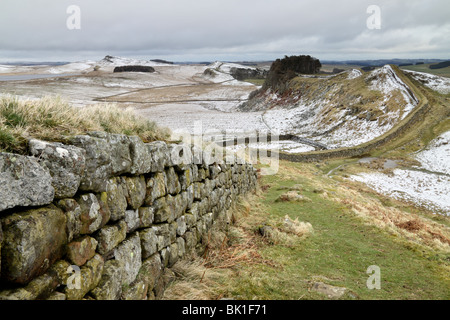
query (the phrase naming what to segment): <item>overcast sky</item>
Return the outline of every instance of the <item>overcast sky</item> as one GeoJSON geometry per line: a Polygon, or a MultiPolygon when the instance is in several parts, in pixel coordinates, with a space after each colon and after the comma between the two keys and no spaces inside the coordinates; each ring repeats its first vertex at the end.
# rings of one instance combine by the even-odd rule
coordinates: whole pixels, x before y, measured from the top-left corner
{"type": "Polygon", "coordinates": [[[450,59],[450,0],[391,0],[387,1],[367,0],[239,0],[69,0],[0,0],[0,61],[76,61],[88,59],[99,60],[107,54],[149,59],[160,58],[176,61],[200,61],[223,60],[233,61],[252,60],[267,60],[294,54],[309,54],[323,60],[371,59],[386,58],[431,58],[450,59]],[[367,20],[372,14],[366,12],[369,5],[378,5],[381,10],[381,29],[368,29],[367,20]],[[80,29],[69,30],[66,23],[69,16],[67,9],[71,4],[80,7],[80,29]]]}

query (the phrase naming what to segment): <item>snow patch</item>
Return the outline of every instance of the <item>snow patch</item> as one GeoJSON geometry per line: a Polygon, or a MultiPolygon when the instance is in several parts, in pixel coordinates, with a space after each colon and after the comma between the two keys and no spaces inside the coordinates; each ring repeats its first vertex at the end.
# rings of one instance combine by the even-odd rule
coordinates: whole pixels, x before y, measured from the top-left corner
{"type": "Polygon", "coordinates": [[[438,76],[427,73],[413,71],[405,70],[404,71],[410,74],[417,80],[422,83],[429,88],[440,93],[445,94],[449,94],[450,92],[450,79],[445,77],[438,76]]]}
{"type": "Polygon", "coordinates": [[[352,69],[349,73],[347,79],[349,80],[357,78],[361,76],[362,76],[362,72],[360,70],[356,69],[352,69]]]}
{"type": "Polygon", "coordinates": [[[443,213],[450,216],[450,177],[427,173],[418,171],[410,170],[395,169],[392,176],[381,173],[361,173],[350,177],[351,180],[362,182],[378,192],[382,193],[396,199],[409,201],[426,208],[436,213],[443,213]]]}
{"type": "Polygon", "coordinates": [[[418,100],[413,93],[405,83],[401,80],[393,69],[390,65],[386,65],[381,68],[374,70],[370,74],[374,79],[371,84],[370,89],[375,90],[381,91],[386,96],[384,101],[388,101],[393,95],[393,91],[399,90],[405,100],[406,104],[403,108],[402,120],[414,109],[414,107],[418,105],[418,100]]]}

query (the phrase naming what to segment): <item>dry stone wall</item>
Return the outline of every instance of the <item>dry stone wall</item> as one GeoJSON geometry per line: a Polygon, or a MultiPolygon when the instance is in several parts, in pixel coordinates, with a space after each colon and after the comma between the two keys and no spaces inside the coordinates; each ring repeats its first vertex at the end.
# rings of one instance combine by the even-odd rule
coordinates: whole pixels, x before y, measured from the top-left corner
{"type": "Polygon", "coordinates": [[[164,272],[189,251],[202,249],[202,241],[214,223],[227,219],[227,211],[238,197],[255,189],[257,182],[257,172],[251,165],[236,159],[230,163],[212,159],[201,150],[193,146],[161,142],[143,143],[139,137],[93,132],[70,139],[70,145],[33,140],[29,141],[29,156],[6,153],[0,153],[0,299],[49,299],[54,300],[101,299],[151,299],[160,298],[166,286],[164,272]]]}

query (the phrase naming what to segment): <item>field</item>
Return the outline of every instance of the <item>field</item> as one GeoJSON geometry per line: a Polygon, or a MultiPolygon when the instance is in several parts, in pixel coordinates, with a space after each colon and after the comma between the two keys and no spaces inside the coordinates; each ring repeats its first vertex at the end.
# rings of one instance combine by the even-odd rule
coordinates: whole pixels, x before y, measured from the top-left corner
{"type": "Polygon", "coordinates": [[[421,65],[416,65],[406,66],[400,67],[400,69],[409,70],[413,71],[429,73],[434,75],[446,77],[450,78],[450,67],[447,67],[439,69],[431,69],[429,68],[430,64],[423,64],[421,65]]]}

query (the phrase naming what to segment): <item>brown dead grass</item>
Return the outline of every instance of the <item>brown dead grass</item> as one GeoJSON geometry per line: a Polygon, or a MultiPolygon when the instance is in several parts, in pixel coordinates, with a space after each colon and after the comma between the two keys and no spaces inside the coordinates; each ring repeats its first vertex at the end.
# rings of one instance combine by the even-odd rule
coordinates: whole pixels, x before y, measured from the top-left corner
{"type": "Polygon", "coordinates": [[[427,218],[411,212],[406,212],[397,208],[393,207],[384,206],[378,198],[373,198],[363,195],[372,192],[363,187],[357,187],[352,184],[344,184],[344,188],[339,189],[341,195],[333,199],[349,207],[356,214],[364,219],[369,223],[384,229],[420,244],[431,248],[441,250],[445,252],[450,252],[450,229],[444,225],[433,221],[427,218]]]}
{"type": "Polygon", "coordinates": [[[120,133],[139,136],[146,142],[169,139],[169,129],[160,128],[153,122],[138,116],[131,108],[125,109],[113,104],[99,104],[80,108],[71,106],[67,101],[56,97],[46,97],[35,100],[23,100],[13,96],[5,96],[0,101],[0,151],[15,152],[21,153],[26,152],[27,140],[34,138],[50,141],[57,141],[64,142],[67,137],[93,131],[103,131],[113,133],[120,133]]]}
{"type": "Polygon", "coordinates": [[[256,266],[261,265],[281,269],[281,265],[274,261],[263,257],[259,251],[264,247],[274,243],[273,239],[263,238],[254,226],[269,223],[275,225],[273,229],[279,237],[275,241],[288,246],[292,245],[294,238],[305,236],[312,231],[312,226],[287,217],[279,221],[269,221],[268,214],[265,207],[260,202],[261,190],[255,194],[248,196],[230,209],[228,218],[230,223],[229,229],[225,232],[215,224],[205,239],[206,247],[201,256],[194,254],[176,263],[173,269],[178,278],[166,290],[164,298],[170,300],[174,299],[213,300],[221,299],[231,290],[229,278],[234,276],[240,272],[241,267],[256,266]]]}

